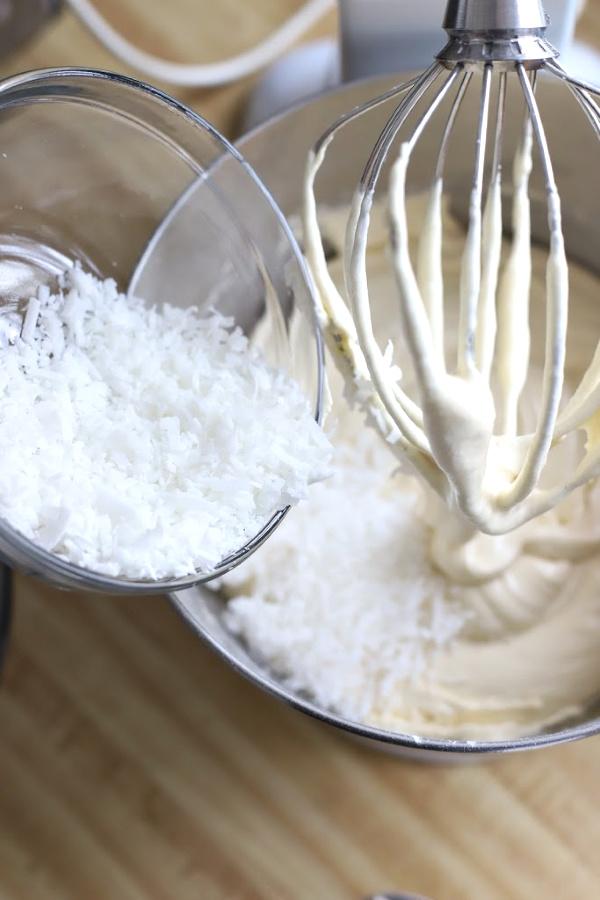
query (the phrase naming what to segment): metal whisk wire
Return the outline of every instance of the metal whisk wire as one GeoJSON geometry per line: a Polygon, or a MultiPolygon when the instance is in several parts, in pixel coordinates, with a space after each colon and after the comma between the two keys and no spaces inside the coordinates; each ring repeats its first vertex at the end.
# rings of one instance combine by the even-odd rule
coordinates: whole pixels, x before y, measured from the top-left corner
{"type": "Polygon", "coordinates": [[[565,495],[600,472],[600,454],[591,447],[573,472],[555,486],[540,488],[539,482],[552,446],[571,430],[581,427],[600,405],[600,349],[575,392],[561,412],[567,327],[568,280],[560,204],[548,143],[536,98],[536,79],[540,69],[565,81],[600,138],[599,89],[571,78],[555,60],[556,52],[544,39],[545,16],[537,0],[501,4],[450,0],[444,24],[450,40],[424,74],[353,111],[331,126],[315,147],[307,168],[304,219],[306,250],[322,299],[321,319],[332,346],[357,384],[359,396],[386,436],[454,510],[479,530],[492,534],[506,532],[554,506],[565,495]],[[316,219],[315,180],[329,144],[345,125],[395,95],[403,97],[376,139],[359,182],[349,214],[345,250],[346,303],[328,274],[316,219]],[[447,148],[476,73],[481,74],[466,236],[461,266],[456,367],[449,370],[445,355],[441,217],[447,148]],[[403,389],[388,346],[383,352],[373,332],[366,259],[371,212],[378,181],[391,150],[408,120],[414,120],[408,136],[403,138],[389,178],[390,239],[404,341],[408,349],[416,381],[416,400],[403,389]],[[531,281],[531,237],[529,187],[533,146],[539,161],[546,199],[549,241],[546,277],[546,334],[540,410],[533,432],[518,434],[519,401],[529,370],[528,316],[531,281]],[[451,107],[442,134],[418,252],[417,272],[413,267],[406,214],[406,179],[409,162],[435,114],[448,101],[451,107]],[[512,244],[506,263],[502,267],[502,157],[509,74],[519,82],[525,108],[524,126],[514,163],[512,244]],[[501,479],[493,464],[500,447],[510,445],[518,460],[513,472],[501,479]],[[490,129],[493,150],[488,185],[484,190],[487,140],[490,129]],[[497,85],[495,122],[490,126],[493,86],[497,85]],[[498,382],[494,397],[490,385],[492,373],[498,382]]]}

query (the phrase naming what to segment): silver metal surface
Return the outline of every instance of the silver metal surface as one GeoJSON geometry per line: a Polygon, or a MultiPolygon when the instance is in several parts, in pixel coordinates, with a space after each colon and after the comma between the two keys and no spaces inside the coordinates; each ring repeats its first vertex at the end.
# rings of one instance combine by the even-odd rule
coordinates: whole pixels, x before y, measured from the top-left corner
{"type": "Polygon", "coordinates": [[[489,63],[500,64],[509,67],[516,62],[524,63],[528,68],[537,67],[547,60],[558,57],[558,52],[541,35],[525,34],[516,37],[498,33],[491,39],[483,34],[469,32],[469,39],[464,38],[465,33],[457,32],[452,34],[449,41],[435,57],[448,66],[458,64],[478,67],[489,63]]]}
{"type": "MultiPolygon", "coordinates": [[[[422,69],[429,64],[445,40],[442,24],[446,3],[442,0],[421,0],[417,4],[405,0],[338,0],[340,17],[341,65],[343,81],[422,69]]],[[[560,53],[569,48],[573,33],[578,5],[577,0],[545,0],[543,5],[536,0],[525,4],[490,0],[470,2],[459,1],[447,6],[447,27],[465,28],[476,32],[482,22],[487,27],[505,29],[510,25],[518,28],[524,55],[531,59],[539,51],[537,34],[523,36],[522,29],[538,29],[546,24],[546,13],[550,19],[545,37],[560,53]]],[[[514,54],[517,48],[511,46],[510,51],[514,54]]],[[[510,33],[514,40],[514,27],[510,33]]]]}
{"type": "Polygon", "coordinates": [[[451,31],[484,32],[489,34],[498,31],[516,34],[546,28],[547,18],[541,0],[449,0],[443,22],[444,30],[451,31]]]}
{"type": "Polygon", "coordinates": [[[443,24],[449,36],[449,42],[435,57],[449,65],[464,64],[476,64],[524,62],[531,66],[540,65],[543,60],[554,58],[559,54],[546,40],[545,35],[548,19],[539,0],[449,0],[443,24]]]}
{"type": "Polygon", "coordinates": [[[444,34],[441,24],[445,0],[420,0],[416,3],[405,0],[338,0],[340,29],[341,75],[343,81],[402,71],[415,71],[427,65],[439,48],[444,39],[444,34]]]}

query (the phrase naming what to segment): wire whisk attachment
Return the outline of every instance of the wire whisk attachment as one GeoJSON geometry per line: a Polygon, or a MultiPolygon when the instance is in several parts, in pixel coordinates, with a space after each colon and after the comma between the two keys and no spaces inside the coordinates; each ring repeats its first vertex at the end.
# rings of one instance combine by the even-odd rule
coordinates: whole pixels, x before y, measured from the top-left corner
{"type": "Polygon", "coordinates": [[[309,160],[305,182],[304,235],[306,254],[321,296],[320,319],[336,358],[356,385],[357,393],[389,441],[468,526],[489,534],[506,533],[555,506],[562,498],[600,473],[600,444],[596,444],[595,414],[600,407],[600,348],[570,397],[564,389],[569,293],[569,274],[561,215],[561,203],[537,95],[538,80],[551,75],[564,81],[596,134],[600,138],[599,90],[568,75],[556,60],[557,53],[545,39],[546,17],[539,2],[492,3],[450,0],[444,22],[449,41],[425,72],[353,111],[331,126],[315,145],[309,160]],[[344,259],[346,299],[329,275],[318,224],[314,180],[339,129],[392,98],[399,101],[374,143],[353,199],[347,225],[344,259]],[[372,208],[384,166],[388,174],[389,253],[398,295],[397,310],[414,383],[409,389],[388,344],[375,336],[366,260],[372,208]],[[449,150],[455,130],[464,127],[464,109],[475,109],[472,177],[467,191],[466,230],[459,275],[456,339],[449,350],[443,225],[449,150]],[[536,422],[522,424],[520,408],[531,365],[530,306],[532,284],[531,178],[534,162],[543,186],[548,246],[545,276],[545,348],[536,422]],[[435,140],[437,152],[416,252],[411,245],[407,214],[408,176],[411,160],[435,140]],[[552,450],[572,431],[583,429],[588,439],[573,469],[550,476],[546,467],[552,450]],[[518,145],[513,152],[512,177],[507,178],[503,168],[507,111],[522,108],[518,145]],[[509,248],[503,251],[506,206],[510,206],[509,248]]]}

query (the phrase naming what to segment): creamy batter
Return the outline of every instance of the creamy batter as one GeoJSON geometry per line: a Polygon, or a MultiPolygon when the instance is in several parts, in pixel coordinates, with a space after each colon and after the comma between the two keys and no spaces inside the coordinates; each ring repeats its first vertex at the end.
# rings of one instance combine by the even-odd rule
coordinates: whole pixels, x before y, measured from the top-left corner
{"type": "MultiPolygon", "coordinates": [[[[412,531],[419,530],[427,561],[413,581],[422,581],[426,595],[441,590],[446,620],[453,623],[428,652],[426,638],[419,634],[427,663],[401,673],[394,665],[391,635],[380,654],[373,646],[363,685],[368,703],[360,709],[352,692],[329,698],[323,693],[323,669],[308,673],[307,650],[293,657],[285,619],[292,587],[257,586],[270,564],[268,552],[283,553],[274,542],[260,553],[261,573],[245,566],[227,590],[243,600],[233,611],[236,628],[282,677],[340,713],[395,732],[477,740],[509,739],[556,726],[581,713],[600,695],[600,568],[598,564],[600,491],[592,481],[551,509],[504,535],[485,535],[449,511],[442,492],[435,492],[425,480],[411,478],[409,491],[405,474],[391,475],[391,466],[381,474],[399,504],[405,490],[412,510],[412,531]],[[252,625],[264,614],[275,615],[282,613],[278,632],[265,652],[264,635],[252,625]],[[432,579],[441,574],[441,588],[432,579]]],[[[395,378],[408,360],[400,323],[396,322],[397,287],[388,257],[386,212],[373,208],[366,259],[372,300],[373,333],[383,344],[390,337],[397,350],[381,354],[381,362],[395,378]]],[[[572,301],[567,346],[566,382],[571,391],[595,356],[600,317],[597,280],[574,265],[570,269],[572,301]]],[[[534,251],[532,263],[531,362],[520,402],[521,428],[531,434],[539,413],[539,399],[543,382],[546,253],[534,251]]],[[[390,458],[403,440],[373,390],[364,361],[352,345],[352,320],[342,329],[330,329],[330,346],[353,376],[358,396],[389,439],[390,458]]],[[[461,225],[446,218],[444,252],[446,303],[446,353],[456,353],[458,325],[459,266],[465,233],[461,225]]],[[[361,419],[342,402],[342,377],[332,384],[338,441],[342,447],[360,439],[361,419]]],[[[581,441],[558,444],[552,452],[546,477],[558,481],[581,457],[581,441]]],[[[343,248],[346,212],[329,210],[321,218],[321,229],[330,245],[343,248]]],[[[407,616],[410,588],[401,569],[397,570],[397,621],[407,616]]],[[[428,212],[421,198],[410,201],[412,243],[428,212]]],[[[348,647],[347,672],[355,670],[360,657],[368,652],[358,628],[354,628],[356,647],[348,647]]],[[[329,266],[327,277],[341,294],[344,281],[342,253],[329,266]]],[[[377,580],[364,589],[364,608],[380,615],[377,580]]],[[[314,576],[334,591],[326,556],[314,576]]],[[[395,647],[398,655],[413,639],[399,624],[395,647]]],[[[562,421],[577,404],[577,391],[563,402],[562,421]]],[[[410,402],[412,373],[409,366],[403,371],[403,385],[410,402]]],[[[397,533],[397,542],[412,539],[410,517],[406,529],[397,533]]],[[[396,456],[410,465],[404,471],[413,471],[411,451],[396,456]]],[[[512,466],[506,443],[500,465],[512,466]]],[[[383,562],[374,552],[370,564],[378,570],[383,562]]],[[[307,578],[305,565],[289,577],[307,578]]],[[[418,422],[418,414],[406,403],[411,422],[418,422]]],[[[344,544],[345,521],[338,529],[339,541],[344,544]]],[[[344,669],[336,670],[337,683],[343,683],[344,669]]],[[[386,566],[386,579],[395,577],[391,567],[386,566]]],[[[337,598],[341,623],[343,596],[337,598]]],[[[363,514],[356,496],[356,516],[363,514]]],[[[294,565],[289,548],[286,565],[294,565]]]]}
{"type": "MultiPolygon", "coordinates": [[[[600,692],[600,567],[597,560],[600,516],[600,490],[593,482],[549,512],[504,535],[492,536],[462,527],[433,492],[424,487],[422,513],[431,528],[430,558],[448,579],[448,599],[457,594],[472,612],[460,635],[411,689],[405,711],[380,710],[373,720],[395,730],[479,738],[504,737],[536,731],[581,710],[582,704],[600,692]]],[[[568,345],[569,381],[576,385],[591,360],[597,368],[596,340],[600,330],[597,311],[598,282],[573,265],[570,269],[572,303],[568,345]]],[[[531,429],[538,417],[543,380],[545,295],[546,255],[540,249],[534,252],[532,275],[533,363],[521,405],[524,431],[531,429]]],[[[370,231],[369,282],[374,304],[374,330],[389,336],[401,347],[401,335],[390,333],[389,315],[397,292],[385,256],[387,223],[380,209],[370,231]]],[[[444,271],[447,277],[447,303],[452,314],[452,273],[456,290],[464,233],[460,225],[445,221],[444,271]]],[[[558,446],[547,477],[560,481],[565,471],[574,470],[581,451],[574,441],[572,447],[558,446]]],[[[457,395],[484,418],[487,400],[478,404],[472,385],[467,396],[457,395]]],[[[565,421],[577,405],[577,394],[566,402],[560,421],[565,421]]],[[[341,223],[331,219],[324,227],[330,241],[341,223]]],[[[499,463],[510,468],[509,445],[505,443],[499,463]]],[[[473,469],[473,456],[469,452],[465,473],[473,469]]],[[[419,223],[427,216],[415,214],[414,199],[411,214],[419,223]]],[[[457,423],[449,416],[443,420],[450,430],[457,423]]],[[[330,271],[341,287],[342,272],[330,271]]],[[[452,344],[453,328],[446,328],[452,344]]],[[[412,238],[420,227],[414,224],[412,238]]]]}

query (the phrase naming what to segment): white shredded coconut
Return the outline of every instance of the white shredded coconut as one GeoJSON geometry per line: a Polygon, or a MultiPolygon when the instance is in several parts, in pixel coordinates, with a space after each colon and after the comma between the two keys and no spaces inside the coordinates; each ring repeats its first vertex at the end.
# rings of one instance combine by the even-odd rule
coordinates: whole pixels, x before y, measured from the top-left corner
{"type": "Polygon", "coordinates": [[[355,416],[356,428],[339,430],[334,478],[313,488],[310,497],[280,528],[265,547],[217,584],[229,598],[225,613],[226,627],[243,638],[253,656],[265,664],[293,691],[304,693],[319,706],[362,722],[374,721],[406,695],[405,685],[425,675],[436,657],[460,631],[469,612],[460,603],[453,609],[444,594],[446,582],[429,563],[427,529],[417,511],[422,494],[414,477],[395,472],[396,461],[374,430],[364,428],[355,416]]]}
{"type": "Polygon", "coordinates": [[[0,515],[24,536],[74,564],[115,577],[162,579],[212,570],[223,559],[243,547],[279,509],[306,498],[308,485],[329,475],[330,443],[313,418],[307,400],[296,383],[281,370],[268,365],[232,321],[213,311],[207,315],[167,305],[157,311],[118,292],[114,280],[103,281],[75,266],[63,276],[54,295],[44,286],[29,302],[20,337],[0,355],[0,515]]]}

